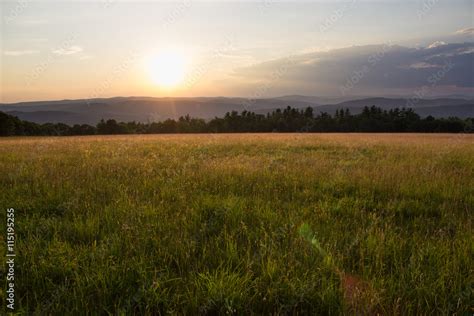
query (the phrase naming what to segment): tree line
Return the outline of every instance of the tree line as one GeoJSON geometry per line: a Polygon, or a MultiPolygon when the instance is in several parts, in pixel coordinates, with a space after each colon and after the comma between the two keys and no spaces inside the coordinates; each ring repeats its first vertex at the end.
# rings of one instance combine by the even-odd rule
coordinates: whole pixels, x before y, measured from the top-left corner
{"type": "Polygon", "coordinates": [[[422,118],[410,108],[396,108],[387,111],[375,106],[364,107],[361,113],[352,115],[348,109],[338,109],[333,116],[325,112],[314,114],[313,108],[297,109],[289,106],[283,109],[278,109],[266,114],[259,114],[245,110],[241,112],[234,111],[226,113],[224,117],[217,117],[207,121],[203,119],[193,118],[188,115],[183,116],[176,120],[170,119],[158,122],[145,123],[137,122],[118,122],[114,119],[102,120],[95,126],[84,124],[76,124],[72,126],[61,123],[51,123],[39,124],[23,120],[0,111],[0,136],[52,136],[85,135],[136,134],[187,133],[226,133],[265,132],[415,132],[438,133],[450,133],[473,132],[474,118],[461,119],[456,117],[444,118],[435,118],[431,116],[422,118]]]}

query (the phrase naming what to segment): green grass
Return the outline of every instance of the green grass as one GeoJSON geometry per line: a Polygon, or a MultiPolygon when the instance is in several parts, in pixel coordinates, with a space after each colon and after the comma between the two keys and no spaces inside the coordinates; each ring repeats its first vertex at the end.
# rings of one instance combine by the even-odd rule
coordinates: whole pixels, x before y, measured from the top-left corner
{"type": "MultiPolygon", "coordinates": [[[[472,223],[474,207],[474,137],[455,135],[323,135],[192,135],[41,138],[6,138],[0,140],[0,204],[5,213],[8,207],[15,207],[16,243],[16,311],[21,314],[198,314],[315,314],[366,313],[390,315],[426,314],[469,314],[473,313],[474,243],[472,223]],[[359,295],[350,294],[350,278],[357,280],[359,295]]],[[[0,251],[5,254],[5,236],[2,232],[0,251]]],[[[5,303],[5,290],[3,286],[0,300],[5,303]]],[[[4,276],[7,266],[1,265],[0,275],[4,276]]],[[[1,220],[1,230],[5,233],[5,220],[1,220]]]]}

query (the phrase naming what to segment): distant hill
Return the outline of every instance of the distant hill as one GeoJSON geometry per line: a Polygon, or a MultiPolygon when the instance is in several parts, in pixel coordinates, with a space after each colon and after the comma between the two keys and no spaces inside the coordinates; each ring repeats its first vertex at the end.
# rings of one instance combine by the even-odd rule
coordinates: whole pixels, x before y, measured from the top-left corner
{"type": "Polygon", "coordinates": [[[10,115],[15,116],[22,120],[33,122],[41,124],[46,123],[64,123],[70,125],[81,123],[91,123],[95,121],[95,117],[88,117],[88,114],[70,112],[60,111],[35,111],[31,112],[13,111],[5,112],[10,115]]]}
{"type": "Polygon", "coordinates": [[[354,99],[354,97],[321,97],[313,96],[293,95],[287,95],[289,96],[284,96],[280,97],[272,98],[272,100],[277,100],[291,102],[298,101],[302,102],[311,103],[315,105],[331,104],[335,104],[354,99]]]}
{"type": "Polygon", "coordinates": [[[410,103],[409,100],[401,98],[386,98],[381,97],[377,98],[367,98],[347,101],[335,104],[324,105],[315,107],[315,112],[326,112],[333,114],[337,109],[346,108],[355,114],[360,113],[365,106],[377,105],[376,106],[386,110],[392,109],[397,107],[400,108],[404,107],[408,108],[412,108],[422,117],[430,115],[437,117],[443,117],[456,116],[462,118],[473,117],[474,105],[474,100],[459,98],[447,98],[421,99],[416,102],[410,103]]]}
{"type": "MultiPolygon", "coordinates": [[[[15,115],[21,119],[39,123],[50,122],[54,123],[81,124],[85,123],[94,125],[101,119],[115,119],[119,121],[134,121],[145,122],[160,121],[170,118],[176,118],[186,115],[207,119],[224,116],[226,112],[247,110],[259,113],[266,113],[278,108],[289,106],[298,108],[313,107],[316,112],[327,112],[333,114],[337,109],[348,108],[353,113],[359,113],[364,106],[375,105],[386,110],[397,107],[409,107],[405,98],[367,98],[347,100],[340,98],[325,98],[309,96],[292,95],[274,98],[266,98],[251,100],[244,98],[210,97],[182,98],[125,97],[104,98],[76,100],[69,100],[26,102],[11,104],[0,104],[0,111],[15,115]]],[[[422,116],[432,115],[438,117],[457,116],[461,118],[473,117],[474,100],[463,98],[434,98],[420,100],[411,106],[414,110],[422,116]]]]}
{"type": "Polygon", "coordinates": [[[470,104],[453,105],[451,106],[445,106],[425,107],[416,109],[416,111],[420,116],[425,117],[430,115],[437,118],[448,117],[459,117],[461,118],[474,117],[474,102],[470,104]]]}

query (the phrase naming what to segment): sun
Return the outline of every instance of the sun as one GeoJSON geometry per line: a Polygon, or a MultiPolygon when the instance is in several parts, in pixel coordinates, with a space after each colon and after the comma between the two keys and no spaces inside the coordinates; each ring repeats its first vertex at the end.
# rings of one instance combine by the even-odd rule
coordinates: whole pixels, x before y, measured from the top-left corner
{"type": "Polygon", "coordinates": [[[163,88],[174,88],[178,86],[182,83],[185,77],[186,71],[186,58],[181,54],[177,52],[163,52],[153,56],[148,59],[146,67],[147,67],[150,77],[153,83],[163,88]]]}

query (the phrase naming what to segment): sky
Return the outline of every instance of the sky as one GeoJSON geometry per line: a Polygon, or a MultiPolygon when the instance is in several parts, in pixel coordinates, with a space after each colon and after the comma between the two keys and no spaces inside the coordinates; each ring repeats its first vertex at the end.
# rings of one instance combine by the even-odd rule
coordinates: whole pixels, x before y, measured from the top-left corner
{"type": "Polygon", "coordinates": [[[164,2],[103,0],[95,1],[81,1],[1,0],[0,71],[0,102],[128,96],[240,96],[258,98],[295,94],[322,96],[386,96],[399,95],[424,97],[456,94],[474,96],[474,0],[372,1],[355,0],[343,1],[211,1],[185,0],[164,2]]]}

